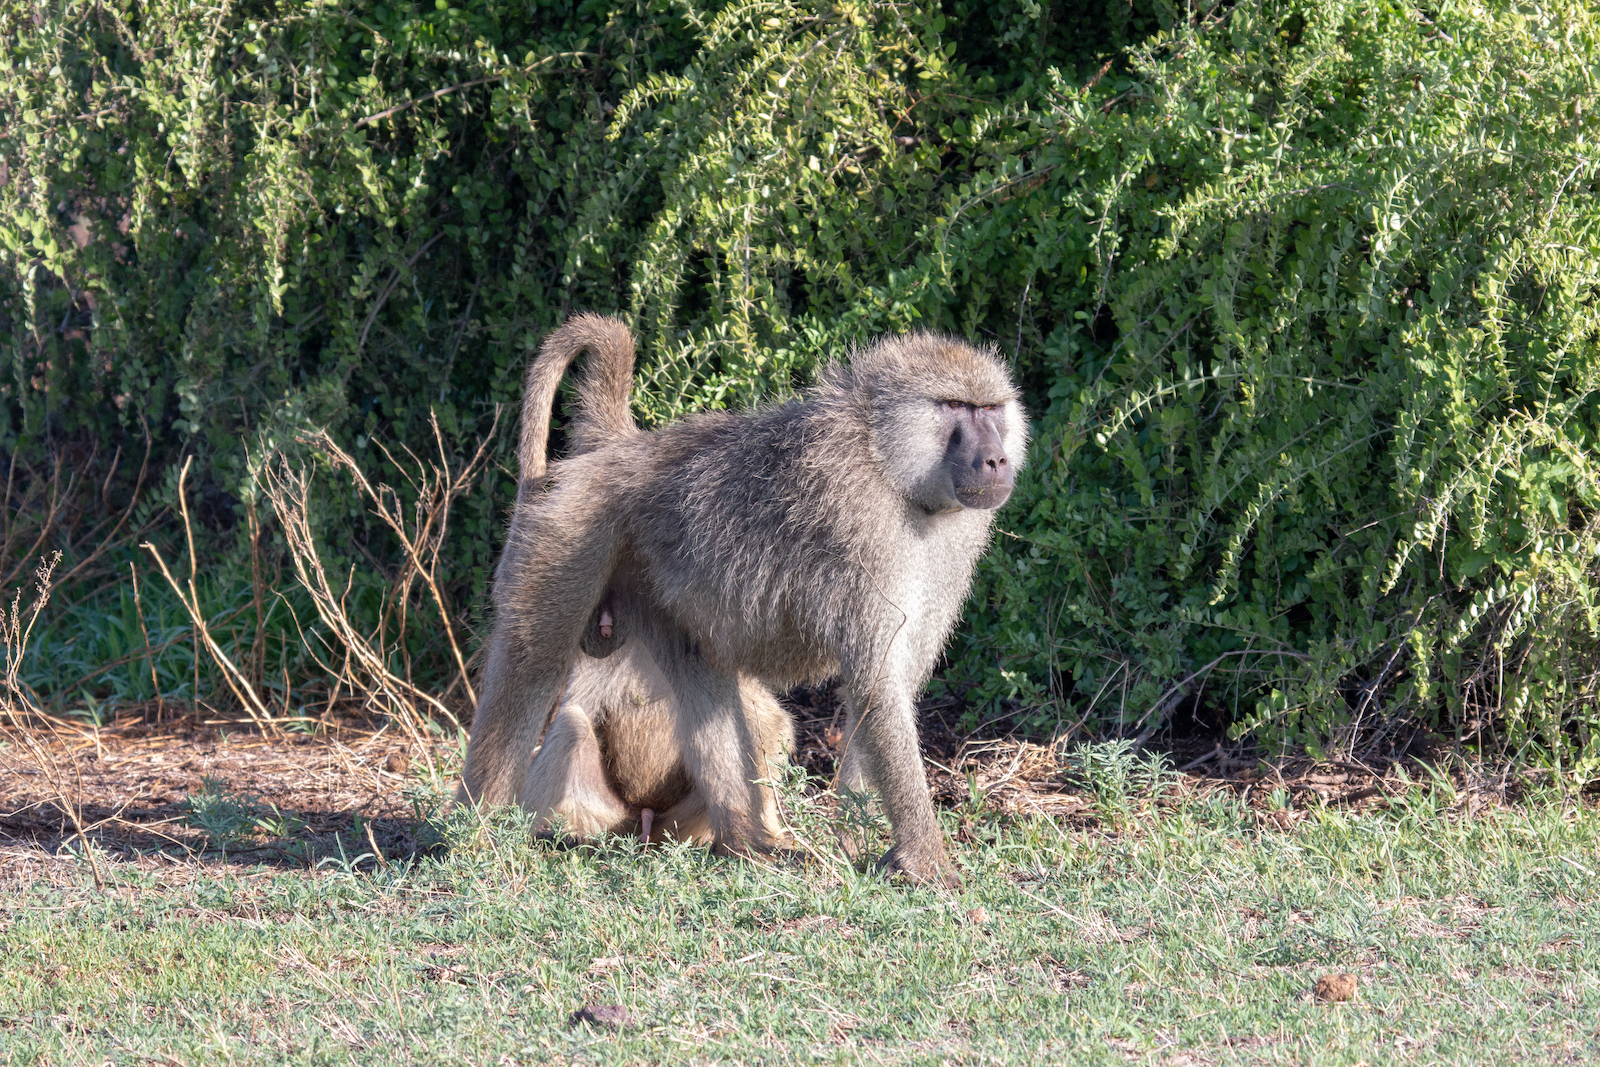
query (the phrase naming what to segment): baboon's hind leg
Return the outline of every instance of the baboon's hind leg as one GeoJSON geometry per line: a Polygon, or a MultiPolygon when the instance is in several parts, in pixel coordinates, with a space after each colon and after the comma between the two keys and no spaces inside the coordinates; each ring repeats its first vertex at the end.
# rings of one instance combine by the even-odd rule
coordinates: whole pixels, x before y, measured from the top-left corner
{"type": "Polygon", "coordinates": [[[604,496],[595,492],[586,497],[557,489],[539,503],[548,515],[537,522],[515,518],[505,557],[497,575],[494,596],[496,614],[457,801],[504,805],[516,801],[535,745],[579,655],[579,642],[595,606],[601,601],[616,560],[615,532],[603,521],[604,496]],[[568,524],[561,537],[553,536],[549,515],[563,516],[568,524]]]}
{"type": "Polygon", "coordinates": [[[543,744],[529,766],[520,798],[521,806],[534,816],[537,830],[546,830],[559,821],[567,835],[580,838],[626,829],[633,820],[632,813],[610,785],[603,766],[600,747],[591,720],[580,705],[564,701],[551,724],[543,744]]]}

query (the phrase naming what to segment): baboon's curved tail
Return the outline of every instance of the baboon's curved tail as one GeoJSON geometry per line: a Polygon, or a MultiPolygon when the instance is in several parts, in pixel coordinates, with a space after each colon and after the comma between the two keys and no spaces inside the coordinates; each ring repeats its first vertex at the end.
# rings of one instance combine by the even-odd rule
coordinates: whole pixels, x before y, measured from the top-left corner
{"type": "Polygon", "coordinates": [[[547,467],[548,437],[555,395],[566,369],[581,351],[588,354],[578,376],[579,411],[571,426],[570,438],[573,453],[589,452],[611,440],[639,432],[629,409],[635,353],[633,337],[625,324],[617,319],[581,312],[545,338],[526,375],[520,435],[519,458],[522,483],[543,477],[547,467]]]}

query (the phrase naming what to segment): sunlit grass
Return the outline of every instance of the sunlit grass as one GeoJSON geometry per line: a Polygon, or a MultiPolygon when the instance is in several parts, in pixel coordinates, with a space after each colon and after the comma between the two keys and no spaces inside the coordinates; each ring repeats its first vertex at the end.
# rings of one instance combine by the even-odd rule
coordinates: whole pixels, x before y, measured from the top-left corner
{"type": "Polygon", "coordinates": [[[359,1063],[420,1062],[666,1062],[1481,1063],[1587,1061],[1600,1054],[1599,821],[1593,808],[1556,797],[1466,815],[1467,798],[1435,785],[1361,815],[1311,808],[1278,830],[1227,793],[1171,787],[1160,801],[1131,803],[1123,830],[982,819],[955,852],[966,879],[957,893],[891,885],[846,863],[825,836],[827,815],[812,805],[798,821],[806,849],[774,865],[718,860],[690,847],[565,849],[531,841],[515,818],[488,828],[459,820],[446,828],[448,848],[409,863],[354,856],[311,873],[98,862],[107,887],[97,890],[88,867],[0,902],[0,1062],[359,1063]],[[1357,975],[1355,1000],[1331,1006],[1309,996],[1317,977],[1332,971],[1357,975]],[[569,1020],[584,1005],[622,1005],[632,1022],[618,1029],[569,1020]]]}

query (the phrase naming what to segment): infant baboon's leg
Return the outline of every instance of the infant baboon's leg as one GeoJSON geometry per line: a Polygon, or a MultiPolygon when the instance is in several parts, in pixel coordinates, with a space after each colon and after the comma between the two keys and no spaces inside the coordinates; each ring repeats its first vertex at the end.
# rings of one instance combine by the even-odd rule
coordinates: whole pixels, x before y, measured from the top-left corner
{"type": "Polygon", "coordinates": [[[724,852],[787,846],[771,781],[779,773],[794,745],[793,722],[766,686],[751,678],[740,678],[737,687],[738,705],[721,707],[710,721],[693,713],[712,697],[700,692],[693,703],[678,697],[678,737],[699,739],[681,741],[686,769],[696,785],[690,793],[665,811],[654,813],[651,841],[675,840],[717,844],[724,852]]]}
{"type": "Polygon", "coordinates": [[[520,800],[522,807],[534,815],[537,830],[545,830],[559,818],[567,835],[586,838],[608,831],[616,831],[632,821],[630,811],[608,782],[602,762],[600,747],[591,720],[581,706],[565,701],[552,721],[543,744],[529,766],[520,800]]]}
{"type": "Polygon", "coordinates": [[[655,815],[650,840],[657,842],[672,840],[703,844],[713,844],[714,835],[708,813],[704,794],[697,788],[681,801],[664,812],[655,815]]]}

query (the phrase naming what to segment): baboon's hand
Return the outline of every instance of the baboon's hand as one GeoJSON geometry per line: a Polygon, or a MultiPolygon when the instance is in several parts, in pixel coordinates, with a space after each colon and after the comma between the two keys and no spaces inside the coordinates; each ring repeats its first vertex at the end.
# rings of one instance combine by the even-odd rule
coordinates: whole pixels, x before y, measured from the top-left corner
{"type": "Polygon", "coordinates": [[[961,877],[941,848],[932,856],[918,855],[902,850],[902,845],[896,845],[887,852],[877,864],[884,877],[894,880],[902,880],[915,884],[936,884],[953,889],[961,884],[961,877]]]}

